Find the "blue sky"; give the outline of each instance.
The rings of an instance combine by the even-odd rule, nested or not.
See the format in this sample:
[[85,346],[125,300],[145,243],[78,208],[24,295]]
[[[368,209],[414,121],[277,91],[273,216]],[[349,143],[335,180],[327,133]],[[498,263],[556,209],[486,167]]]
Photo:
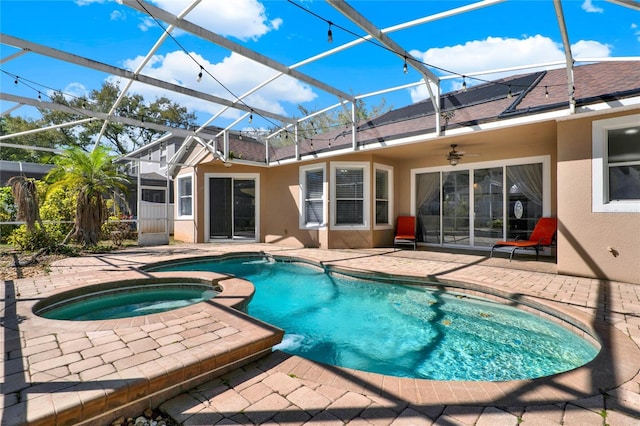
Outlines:
[[[438,75],[467,75],[484,70],[497,70],[564,59],[561,37],[552,0],[510,0],[477,10],[389,33],[390,37]],[[2,33],[116,66],[134,70],[163,33],[157,22],[130,7],[111,0],[46,1],[2,0],[0,4],[0,26]],[[266,1],[248,0],[203,0],[185,19],[289,66],[353,40],[365,33],[327,3],[319,0]],[[178,29],[164,42],[141,73],[201,91],[232,99],[269,80],[274,71]],[[607,1],[593,0],[564,0],[562,4],[573,54],[577,58],[640,57],[640,11]],[[371,43],[362,43],[357,46],[298,68],[302,72],[348,93],[361,94],[419,82],[421,75],[413,69],[403,74],[403,56]],[[7,60],[18,49],[1,44],[1,92],[34,98],[40,93],[43,98],[53,90],[81,97],[113,77],[106,74],[31,53]],[[337,103],[337,97],[289,77],[281,77],[245,99],[245,104],[283,115],[299,115],[298,104],[312,111]],[[474,3],[465,1],[406,1],[359,0],[347,2],[380,29]],[[164,92],[156,88],[135,84],[131,90],[150,100],[165,94],[197,114],[201,123],[220,111],[221,106]],[[366,99],[368,103],[377,104],[383,97],[388,105],[399,107],[424,99],[427,94],[425,86],[421,85]],[[190,1],[176,0],[155,0],[153,4],[176,14],[186,8]],[[242,114],[231,109],[211,124],[225,126]],[[496,73],[466,79],[468,85],[505,75]],[[462,80],[458,78],[442,83],[443,92],[458,88]],[[11,111],[13,115],[34,116],[34,108],[24,107]],[[256,116],[253,125],[242,121],[237,128],[270,125]],[[14,104],[0,100],[0,110],[6,113]],[[333,43],[327,41],[328,20],[332,22]],[[201,82],[196,81],[200,65],[206,72]]]

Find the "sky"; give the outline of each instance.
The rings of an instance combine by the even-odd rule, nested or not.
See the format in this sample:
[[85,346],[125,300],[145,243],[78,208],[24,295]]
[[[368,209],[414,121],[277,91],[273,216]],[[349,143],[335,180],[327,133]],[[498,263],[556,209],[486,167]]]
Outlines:
[[[396,108],[424,100],[429,95],[420,73],[410,66],[407,73],[403,72],[404,54],[443,79],[441,85],[443,93],[460,88],[463,74],[468,86],[511,74],[527,73],[533,69],[475,75],[479,71],[498,70],[564,60],[565,56],[555,9],[551,0],[509,0],[469,12],[438,19],[386,34],[404,50],[400,52],[360,39],[367,34],[326,2],[318,0],[202,0],[185,19],[288,67],[350,42],[361,41],[353,47],[297,67],[298,71],[348,94],[363,95],[398,86],[403,89],[364,98],[368,105],[384,104]],[[4,34],[133,71],[137,69],[161,37],[167,34],[168,25],[115,0],[38,1],[22,0],[1,0],[0,5],[0,31]],[[278,72],[187,32],[177,29],[166,38],[144,66],[141,73],[223,98],[234,100],[271,79]],[[573,56],[579,59],[640,57],[640,14],[637,10],[604,0],[563,0],[562,5]],[[36,99],[58,91],[69,97],[86,95],[108,81],[124,86],[126,82],[107,74],[32,53],[13,56],[19,50],[3,43],[0,47],[0,92]],[[300,106],[310,113],[338,103],[338,97],[312,85],[283,75],[242,100],[247,106],[285,116],[301,116]],[[352,0],[347,3],[381,30],[424,17],[438,17],[440,13],[474,3],[470,1],[414,1]],[[210,124],[225,127],[241,117],[243,112],[232,109],[223,112],[222,106],[134,82],[129,92],[141,94],[147,100],[168,96],[197,115],[200,124],[218,115]],[[180,14],[192,2],[187,0],[155,0],[149,2],[174,14]],[[0,112],[32,118],[37,117],[36,110],[30,107],[13,108],[15,103],[0,100]],[[235,128],[273,128],[274,121],[252,114],[252,122],[247,118],[237,123]],[[330,27],[334,39],[331,43],[326,36]],[[200,82],[196,80],[201,69],[204,73]]]

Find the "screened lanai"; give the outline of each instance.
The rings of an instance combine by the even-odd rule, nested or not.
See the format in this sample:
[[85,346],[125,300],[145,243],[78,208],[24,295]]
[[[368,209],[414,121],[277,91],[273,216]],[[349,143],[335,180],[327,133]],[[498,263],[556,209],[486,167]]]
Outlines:
[[[3,116],[42,109],[74,113],[77,119],[40,129],[79,128],[88,120],[103,122],[103,131],[95,137],[94,146],[104,143],[107,122],[162,131],[164,135],[146,146],[132,145],[120,160],[160,165],[167,189],[178,168],[194,166],[194,161],[207,154],[226,164],[244,164],[266,167],[411,142],[412,135],[435,141],[450,134],[471,133],[479,129],[454,112],[462,106],[474,105],[497,94],[466,89],[497,81],[490,90],[516,95],[534,90],[549,100],[549,107],[562,108],[572,115],[576,109],[575,66],[585,63],[640,62],[636,43],[635,54],[616,55],[616,49],[584,48],[596,38],[578,17],[588,13],[591,29],[610,27],[612,32],[624,30],[612,12],[623,13],[632,22],[640,10],[640,3],[633,0],[612,0],[595,4],[556,0],[541,3],[500,0],[469,2],[356,2],[248,1],[230,6],[214,1],[154,1],[126,0],[108,3],[108,10],[91,1],[75,3],[89,16],[90,7],[112,16],[108,23],[91,27],[91,33],[101,34],[104,45],[87,45],[81,36],[72,40],[56,21],[45,24],[38,34],[12,23],[30,21],[41,12],[36,8],[3,6],[1,103]],[[151,96],[166,95],[197,115],[193,125],[178,129],[139,115],[130,115],[119,104],[125,95],[140,92]],[[61,64],[71,83],[75,72],[90,72],[86,81],[113,81],[119,89],[118,99],[111,105],[85,104],[78,108],[50,101],[53,91],[71,99],[85,95],[61,86],[47,70]],[[503,55],[514,59],[485,63],[472,47],[496,39],[545,40],[555,47],[552,54],[527,57],[510,51],[507,43],[500,45]],[[163,159],[139,156],[175,137],[180,141],[173,153]],[[11,141],[24,133],[1,134],[0,148],[33,149]],[[252,14],[233,13],[233,7],[245,11],[254,8],[257,22],[246,19]],[[419,127],[407,128],[401,123],[422,116]],[[540,84],[547,70],[556,70],[553,79]],[[138,203],[143,198],[141,187],[137,189]],[[459,61],[450,60],[460,50]],[[142,183],[138,166],[138,188]],[[375,108],[389,101],[387,108]]]

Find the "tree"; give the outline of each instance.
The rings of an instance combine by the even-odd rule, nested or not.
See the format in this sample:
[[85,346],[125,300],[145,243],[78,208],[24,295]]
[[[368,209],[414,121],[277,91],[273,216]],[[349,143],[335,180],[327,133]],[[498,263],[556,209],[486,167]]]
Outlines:
[[[194,125],[196,117],[194,113],[189,113],[185,108],[165,97],[161,97],[148,104],[140,94],[124,95],[113,114],[125,117],[176,128],[187,128]],[[43,120],[49,125],[66,123],[85,118],[80,109],[89,109],[108,114],[120,94],[120,90],[116,84],[105,81],[100,90],[92,90],[87,98],[76,98],[69,100],[61,93],[54,93],[51,97],[53,102],[66,105],[78,110],[78,114],[59,111],[42,109]],[[101,142],[108,142],[115,152],[123,155],[160,137],[164,131],[110,121],[104,130]],[[58,129],[66,138],[77,140],[76,146],[80,146],[87,150],[91,149],[102,130],[104,121],[100,120],[95,120],[90,122]]]
[[[47,130],[14,137],[5,141],[9,143],[26,147],[24,148],[1,147],[2,160],[17,161],[46,164],[51,162],[51,158],[55,155],[53,152],[38,150],[28,149],[28,147],[34,147],[53,148],[65,144],[61,134],[54,130]],[[42,120],[37,120],[19,117],[7,116],[2,116],[0,119],[0,135],[4,135],[15,134],[38,129],[47,126]]]
[[113,156],[109,155],[109,150],[103,146],[98,146],[89,153],[79,148],[68,148],[55,159],[55,168],[47,175],[46,180],[51,183],[47,193],[62,187],[74,192],[77,195],[75,221],[74,227],[65,240],[65,244],[71,237],[86,246],[92,246],[97,244],[100,238],[102,225],[107,220],[106,200],[112,197],[114,193],[126,193],[128,180],[118,169]]
[[[338,127],[342,127],[351,124],[352,120],[350,111],[347,113],[344,109],[340,108],[319,114],[310,119],[298,123],[298,135],[300,139],[312,139],[314,136],[326,133]],[[386,101],[383,97],[379,104],[372,105],[368,108],[362,99],[357,99],[355,103],[356,111],[356,124],[360,124],[367,120],[374,118],[389,111],[392,107],[386,105]],[[282,132],[270,139],[270,143],[276,146],[284,146],[294,144],[293,138],[289,137],[287,132]],[[302,105],[298,105],[298,109],[302,117],[309,116],[312,112]],[[269,133],[271,133],[276,129],[272,129]]]
[[16,215],[17,219],[26,223],[27,232],[33,232],[37,221],[43,229],[44,228],[40,216],[35,180],[27,177],[18,175],[11,177],[8,181],[17,210]]

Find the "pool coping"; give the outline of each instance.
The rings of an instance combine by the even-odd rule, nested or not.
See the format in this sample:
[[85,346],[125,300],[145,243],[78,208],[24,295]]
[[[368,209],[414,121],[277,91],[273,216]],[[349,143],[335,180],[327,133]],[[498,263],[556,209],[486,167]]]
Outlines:
[[[29,361],[29,371],[32,384],[14,389],[6,383],[3,388],[4,399],[12,393],[21,401],[5,409],[3,420],[10,418],[12,424],[49,425],[54,424],[109,423],[121,416],[128,417],[140,412],[140,407],[154,406],[187,390],[271,353],[272,347],[282,341],[283,331],[239,311],[248,304],[255,291],[253,284],[236,277],[209,272],[155,272],[129,271],[124,278],[112,280],[106,275],[91,281],[74,285],[73,290],[113,283],[138,284],[164,282],[199,282],[221,287],[222,291],[212,299],[165,312],[135,317],[94,321],[73,321],[49,319],[36,315],[33,310],[34,306],[49,297],[55,298],[71,289],[63,288],[41,293],[37,298],[18,299],[16,311],[20,329],[35,330],[41,341],[52,342],[54,338],[60,345],[78,340],[78,349],[68,348],[62,356],[64,361],[48,360],[43,356],[33,356]],[[94,372],[100,368],[110,373],[90,378],[99,382],[100,386],[89,386],[80,374],[66,375],[54,388],[44,385],[55,373],[57,363],[70,363],[78,373],[89,360],[93,360]],[[150,355],[146,350],[151,345],[161,350],[161,341],[166,341],[168,346],[180,337],[169,335],[166,330],[175,329],[190,321],[194,322],[185,331],[185,335],[181,342],[188,346],[180,350],[171,350],[161,356]],[[90,347],[85,340],[110,339],[107,345],[117,341],[116,335],[124,345],[113,346],[113,351],[128,352],[126,357],[113,356],[113,369],[105,368],[105,353],[101,353],[100,345]],[[134,342],[147,339],[145,349]]]

